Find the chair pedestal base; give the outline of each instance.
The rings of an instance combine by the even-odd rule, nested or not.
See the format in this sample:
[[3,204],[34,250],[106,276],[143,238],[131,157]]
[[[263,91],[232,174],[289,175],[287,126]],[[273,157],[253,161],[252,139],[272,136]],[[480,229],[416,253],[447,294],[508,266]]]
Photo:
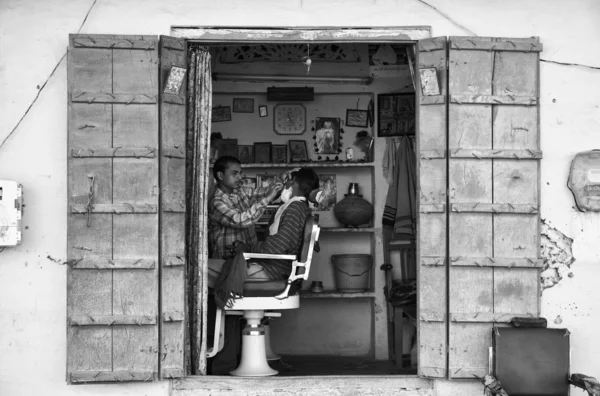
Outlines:
[[278,371],[272,369],[268,364],[266,353],[265,340],[265,330],[261,323],[264,314],[264,310],[248,310],[243,312],[247,323],[242,333],[242,347],[241,360],[239,366],[234,370],[229,373],[234,376],[246,376],[253,377],[272,376],[278,374]]
[[271,344],[270,329],[270,325],[267,321],[267,323],[263,325],[263,326],[265,330],[265,341],[266,357],[268,361],[273,361],[280,360],[281,356],[277,355],[273,350]]

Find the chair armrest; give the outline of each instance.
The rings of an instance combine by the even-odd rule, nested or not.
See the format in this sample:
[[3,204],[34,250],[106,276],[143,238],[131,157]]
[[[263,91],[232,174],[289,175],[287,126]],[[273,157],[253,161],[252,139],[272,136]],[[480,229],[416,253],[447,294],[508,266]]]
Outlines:
[[294,255],[273,254],[255,253],[243,253],[244,257],[244,259],[248,260],[249,259],[270,259],[291,260],[296,260],[298,256]]
[[570,379],[570,383],[575,386],[582,389],[586,390],[590,395],[600,395],[600,385],[596,379],[582,374],[575,373],[571,375]]

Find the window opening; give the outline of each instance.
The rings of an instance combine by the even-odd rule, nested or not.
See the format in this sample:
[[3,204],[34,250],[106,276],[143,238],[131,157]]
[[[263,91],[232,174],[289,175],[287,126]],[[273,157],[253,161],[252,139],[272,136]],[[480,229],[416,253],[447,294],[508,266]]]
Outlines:
[[[312,43],[308,59],[306,43],[250,43],[202,43],[209,47],[212,58],[213,84],[211,138],[211,162],[224,154],[236,156],[241,162],[243,177],[239,188],[266,185],[278,173],[298,167],[312,167],[319,175],[323,189],[329,189],[330,202],[312,210],[319,218],[321,251],[315,254],[309,279],[302,283],[300,309],[275,311],[283,315],[269,319],[270,342],[266,348],[282,357],[268,362],[280,372],[278,376],[416,374],[416,237],[415,188],[407,188],[402,198],[388,192],[400,183],[416,183],[415,134],[416,129],[415,102],[414,49],[412,44],[392,43]],[[333,208],[350,192],[351,184],[370,203],[378,208],[368,222],[355,228],[347,228],[335,217]],[[332,256],[367,254],[373,259],[365,273],[345,274],[332,261]],[[267,238],[269,220],[282,202],[276,198],[266,209],[255,225],[258,240]],[[338,146],[322,149],[318,131],[325,127],[333,129]],[[208,309],[208,348],[212,348],[214,310]],[[383,244],[377,248],[376,231],[379,227],[384,232]],[[209,172],[210,194],[215,190],[211,164]],[[271,88],[282,96],[269,97],[266,92]],[[208,373],[213,372],[213,359],[208,360]],[[312,89],[312,99],[300,93]],[[240,327],[236,327],[235,342],[239,342]],[[285,88],[295,88],[292,92],[285,97]],[[388,339],[387,345],[381,345],[381,338]],[[384,310],[375,307],[378,302]]]

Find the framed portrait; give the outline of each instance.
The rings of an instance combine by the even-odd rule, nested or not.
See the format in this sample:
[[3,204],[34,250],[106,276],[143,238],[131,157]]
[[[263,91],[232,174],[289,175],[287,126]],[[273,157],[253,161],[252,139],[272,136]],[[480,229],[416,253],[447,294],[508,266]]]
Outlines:
[[273,145],[272,148],[272,162],[275,163],[287,163],[287,145],[283,144],[285,145]]
[[250,189],[255,189],[257,186],[257,178],[255,177],[242,177],[241,182],[241,188]]
[[308,153],[306,141],[302,140],[289,140],[290,154],[290,162],[308,162]]
[[240,113],[253,113],[254,111],[254,99],[248,98],[233,98],[233,112]]
[[257,187],[267,187],[274,183],[278,182],[278,175],[276,174],[257,174],[256,177]]
[[363,110],[347,109],[346,120],[346,125],[352,127],[368,127],[368,114],[369,114],[367,110]]
[[243,164],[254,163],[254,147],[251,145],[239,145],[237,146],[238,150],[237,157],[240,161]]
[[268,110],[266,105],[260,105],[259,108],[259,116],[262,117],[267,117],[268,115]]
[[218,122],[231,121],[231,107],[229,106],[220,106],[216,107],[212,107],[212,122]]
[[331,211],[337,201],[337,191],[336,174],[319,174],[319,186],[322,191],[323,198],[319,204],[313,206],[313,211]]
[[383,137],[409,135],[415,135],[415,93],[409,93],[407,94],[382,94],[378,95],[378,118],[377,137]]
[[171,66],[171,68],[167,80],[165,84],[164,91],[165,94],[179,95],[182,86],[184,82],[185,73],[187,69],[175,66]]
[[340,118],[324,117],[317,117],[315,123],[315,152],[319,154],[330,154],[337,155],[340,151],[339,147],[340,145]]
[[218,140],[214,140],[210,143],[216,146],[218,151],[217,158],[225,155],[230,156],[237,157],[238,155],[237,139],[220,139]]
[[271,163],[272,146],[271,142],[260,142],[258,143],[254,143],[254,158],[256,163]]

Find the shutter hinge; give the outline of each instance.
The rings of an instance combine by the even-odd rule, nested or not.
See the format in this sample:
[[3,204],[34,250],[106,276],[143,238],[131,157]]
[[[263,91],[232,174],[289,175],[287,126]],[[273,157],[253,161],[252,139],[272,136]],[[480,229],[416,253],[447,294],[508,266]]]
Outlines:
[[446,62],[446,69],[449,70],[449,60],[447,57]]

